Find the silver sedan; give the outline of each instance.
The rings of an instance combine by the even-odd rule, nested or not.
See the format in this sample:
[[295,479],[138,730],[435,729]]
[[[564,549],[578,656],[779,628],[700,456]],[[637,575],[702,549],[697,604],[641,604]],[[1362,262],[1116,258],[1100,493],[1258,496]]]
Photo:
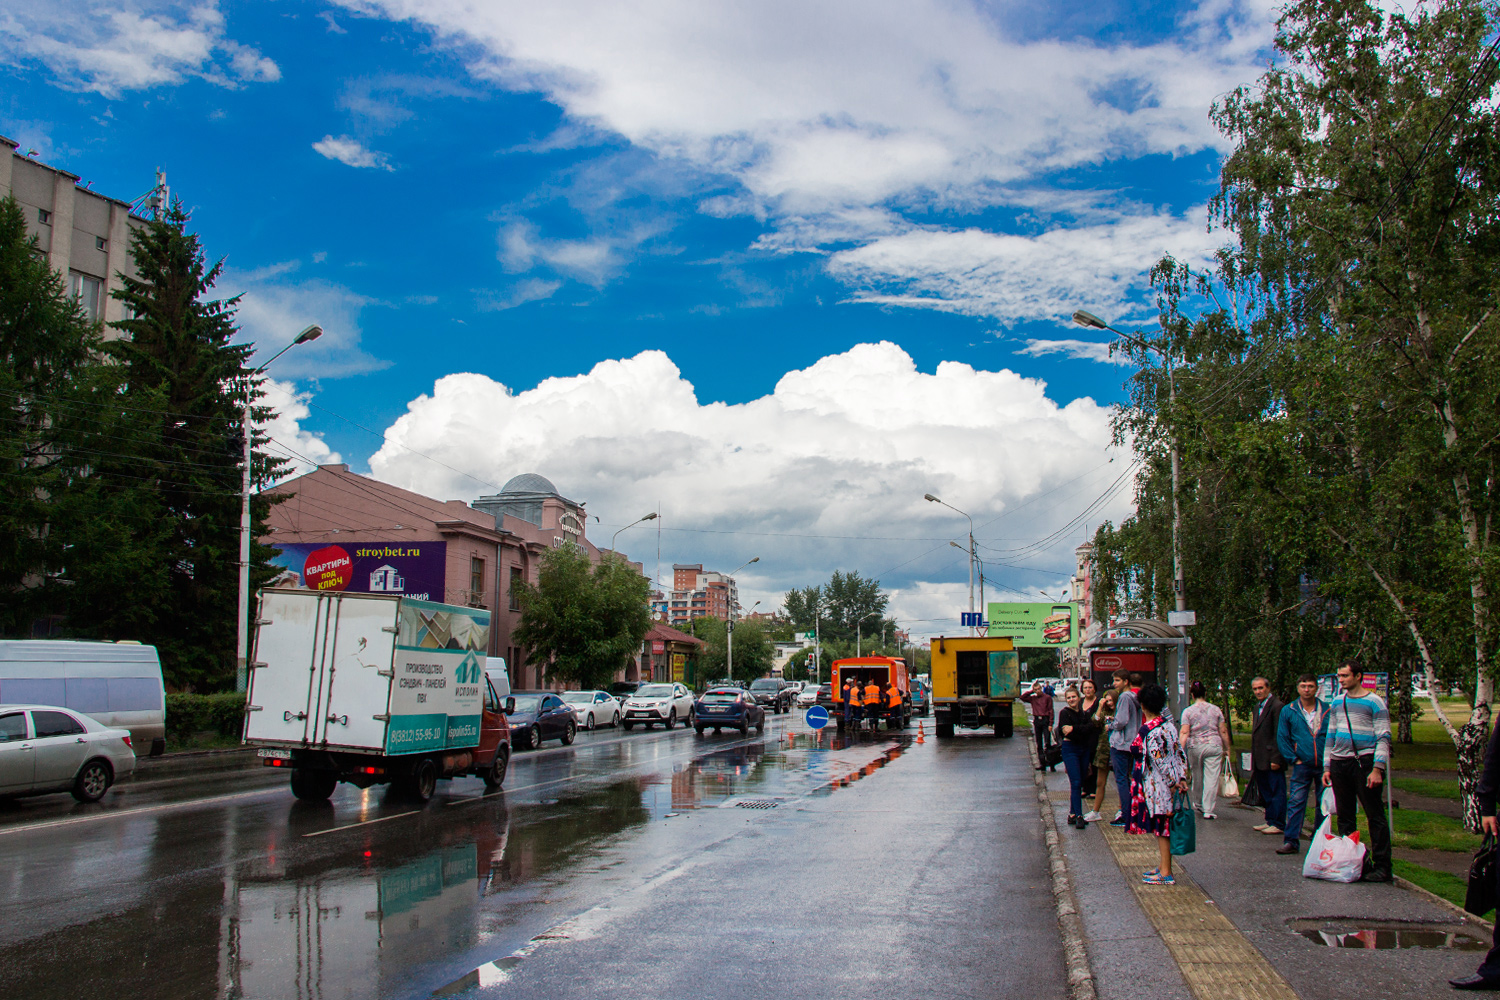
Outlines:
[[17,796],[69,791],[80,802],[98,801],[118,778],[133,773],[136,761],[128,730],[106,727],[89,717],[65,708],[40,705],[0,705],[0,796]]

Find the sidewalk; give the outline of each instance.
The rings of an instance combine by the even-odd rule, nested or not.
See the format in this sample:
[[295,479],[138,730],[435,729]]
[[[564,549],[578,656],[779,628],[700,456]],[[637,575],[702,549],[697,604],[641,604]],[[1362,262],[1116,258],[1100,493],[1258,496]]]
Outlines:
[[[1263,820],[1260,812],[1221,802],[1216,821],[1197,821],[1197,853],[1173,860],[1178,887],[1149,887],[1139,884],[1139,870],[1155,865],[1155,839],[1128,835],[1098,822],[1081,831],[1063,825],[1069,808],[1067,777],[1061,769],[1045,775],[1083,920],[1096,987],[1102,1000],[1142,997],[1223,1000],[1242,997],[1269,1000],[1419,1000],[1457,996],[1446,980],[1473,972],[1489,943],[1489,930],[1415,891],[1392,884],[1340,884],[1302,878],[1303,855],[1278,856],[1281,836],[1264,836],[1251,828]],[[1455,931],[1471,936],[1484,946],[1478,951],[1410,947],[1378,949],[1328,947],[1301,934],[1302,929],[1354,932],[1369,924],[1386,925],[1414,921],[1416,930]],[[1102,814],[1111,818],[1116,810],[1112,784]],[[1321,921],[1310,925],[1290,926],[1292,920]]]

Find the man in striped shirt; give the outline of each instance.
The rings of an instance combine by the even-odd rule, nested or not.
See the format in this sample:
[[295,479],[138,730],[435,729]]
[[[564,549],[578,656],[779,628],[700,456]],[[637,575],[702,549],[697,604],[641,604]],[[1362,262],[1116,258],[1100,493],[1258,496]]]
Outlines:
[[1389,883],[1392,878],[1391,839],[1382,793],[1385,773],[1390,763],[1391,739],[1388,710],[1382,699],[1363,688],[1364,673],[1359,661],[1350,659],[1339,665],[1337,677],[1343,693],[1331,702],[1323,763],[1323,786],[1333,788],[1337,812],[1337,833],[1344,837],[1356,831],[1356,802],[1364,810],[1369,828],[1370,842],[1362,880]]

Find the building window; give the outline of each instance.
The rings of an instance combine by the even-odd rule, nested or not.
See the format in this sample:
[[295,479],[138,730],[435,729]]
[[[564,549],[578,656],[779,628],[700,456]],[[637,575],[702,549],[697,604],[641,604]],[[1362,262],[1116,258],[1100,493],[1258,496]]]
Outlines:
[[95,241],[97,250],[102,251],[106,250],[107,244],[105,238],[103,237],[96,236]]
[[100,279],[77,272],[70,272],[72,295],[77,299],[89,321],[97,321],[100,315],[102,284]]
[[38,209],[38,219],[41,224],[50,224],[51,220],[51,212],[44,209]]
[[485,559],[478,557],[471,557],[471,575],[470,586],[471,598],[475,600],[482,599],[485,588]]
[[520,585],[523,580],[523,572],[521,568],[512,566],[510,570],[509,603],[509,611],[520,611],[519,595]]

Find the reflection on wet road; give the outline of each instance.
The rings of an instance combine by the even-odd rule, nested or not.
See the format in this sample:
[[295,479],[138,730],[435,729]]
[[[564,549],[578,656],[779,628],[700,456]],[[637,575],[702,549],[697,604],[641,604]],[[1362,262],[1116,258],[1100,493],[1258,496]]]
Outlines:
[[[503,791],[487,794],[475,778],[448,783],[422,808],[380,789],[341,787],[328,804],[293,801],[281,775],[251,769],[153,789],[142,786],[109,810],[79,813],[44,802],[29,815],[11,807],[0,819],[0,980],[14,997],[412,997],[487,989],[521,974],[522,961],[544,942],[570,940],[569,921],[645,905],[678,881],[699,880],[732,850],[768,850],[771,872],[790,871],[843,789],[868,787],[861,809],[881,800],[879,781],[864,782],[913,754],[931,768],[939,751],[902,733],[844,739],[774,716],[764,736],[697,736],[687,729],[630,736],[599,732],[573,746],[517,755]],[[969,741],[961,757],[997,753],[991,742]],[[726,885],[733,897],[758,890],[733,874]],[[786,836],[781,846],[755,845],[753,837]],[[581,979],[567,993],[588,994]],[[208,798],[192,803],[193,787]],[[646,982],[641,995],[660,995]]]

